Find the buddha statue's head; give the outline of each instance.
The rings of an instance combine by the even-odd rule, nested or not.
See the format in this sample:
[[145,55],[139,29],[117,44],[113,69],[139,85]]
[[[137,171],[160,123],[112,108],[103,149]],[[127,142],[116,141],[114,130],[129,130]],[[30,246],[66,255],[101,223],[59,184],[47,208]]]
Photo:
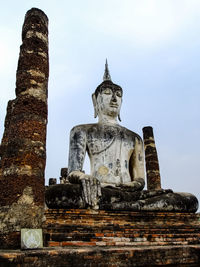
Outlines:
[[94,117],[96,118],[97,116],[100,118],[104,116],[105,117],[114,119],[118,118],[121,122],[120,115],[120,111],[122,100],[122,96],[123,92],[121,87],[118,85],[113,83],[110,76],[108,68],[107,60],[106,59],[105,70],[103,81],[96,89],[92,96],[94,107],[95,113]]

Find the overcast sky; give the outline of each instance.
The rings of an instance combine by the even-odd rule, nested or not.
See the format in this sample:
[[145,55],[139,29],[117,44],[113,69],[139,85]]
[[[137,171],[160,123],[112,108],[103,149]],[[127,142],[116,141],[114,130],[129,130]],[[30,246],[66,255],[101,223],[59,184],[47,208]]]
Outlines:
[[[121,113],[122,125],[141,135],[143,126],[151,125],[154,129],[154,134],[158,152],[163,188],[171,188],[175,191],[190,192],[196,194],[200,200],[200,110],[199,106],[200,98],[200,0],[194,0],[83,0],[72,1],[64,0],[46,0],[40,1],[26,0],[12,1],[8,0],[1,3],[0,16],[0,33],[1,37],[0,46],[0,136],[2,137],[4,128],[3,124],[8,100],[15,98],[15,78],[18,58],[21,41],[21,31],[26,11],[33,7],[41,8],[49,18],[49,42],[50,64],[49,92],[48,105],[49,109],[48,126],[46,179],[60,176],[60,167],[67,167],[68,157],[69,133],[74,125],[95,122],[91,96],[98,84],[102,82],[105,60],[107,56],[112,80],[123,87],[124,93]],[[84,170],[90,170],[87,163]]]

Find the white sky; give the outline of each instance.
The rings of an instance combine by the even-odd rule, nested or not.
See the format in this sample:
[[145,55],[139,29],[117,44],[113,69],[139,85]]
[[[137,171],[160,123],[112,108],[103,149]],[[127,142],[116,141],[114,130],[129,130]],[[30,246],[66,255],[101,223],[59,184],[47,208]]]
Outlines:
[[[49,84],[49,109],[47,151],[46,182],[51,177],[60,177],[60,168],[67,166],[69,133],[74,125],[94,122],[91,95],[102,80],[104,70],[105,58],[107,57],[113,82],[122,86],[124,90],[123,104],[121,113],[122,125],[142,135],[142,128],[149,125],[153,127],[159,158],[163,188],[171,188],[175,191],[190,192],[196,194],[200,200],[200,172],[198,168],[200,164],[200,114],[199,109],[200,89],[200,0],[94,0],[76,0],[72,1],[64,0],[46,0],[41,1],[25,0],[14,1],[9,0],[1,2],[0,19],[0,79],[1,83],[0,92],[0,136],[2,136],[4,119],[8,100],[15,98],[15,76],[21,40],[21,30],[26,11],[33,7],[41,8],[49,18],[50,73]],[[84,169],[88,170],[88,163]]]

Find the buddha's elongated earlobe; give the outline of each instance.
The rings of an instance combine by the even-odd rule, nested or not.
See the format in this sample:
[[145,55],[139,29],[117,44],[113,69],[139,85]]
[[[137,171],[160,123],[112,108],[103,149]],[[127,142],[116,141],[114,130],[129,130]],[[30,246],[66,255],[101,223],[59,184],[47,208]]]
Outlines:
[[95,93],[92,94],[92,98],[94,109],[94,118],[96,118],[98,114],[97,103],[96,97]]
[[[120,112],[119,110],[118,118],[121,123],[121,121]],[[121,103],[122,105],[122,100]],[[120,108],[121,110],[121,107]]]

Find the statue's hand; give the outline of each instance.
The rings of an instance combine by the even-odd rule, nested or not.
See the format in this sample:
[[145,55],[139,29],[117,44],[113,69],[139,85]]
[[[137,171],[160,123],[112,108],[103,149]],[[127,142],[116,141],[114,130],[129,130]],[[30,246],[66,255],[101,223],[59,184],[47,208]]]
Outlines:
[[101,186],[99,180],[89,175],[87,175],[80,171],[74,171],[69,174],[68,178],[71,183],[78,183],[82,185],[83,198],[86,204],[87,204],[93,208],[94,209],[98,209],[98,202],[99,198],[101,195]]
[[84,172],[78,171],[73,171],[68,175],[68,179],[70,183],[75,184],[80,184],[80,179],[85,175]]
[[81,177],[81,182],[83,190],[83,197],[86,203],[94,209],[98,209],[98,202],[99,198],[101,195],[101,186],[99,180],[89,175],[83,175],[85,176]]
[[144,187],[145,183],[143,178],[136,178],[135,180],[125,184],[120,184],[119,187],[128,191],[133,191],[131,192],[138,191],[142,191]]

